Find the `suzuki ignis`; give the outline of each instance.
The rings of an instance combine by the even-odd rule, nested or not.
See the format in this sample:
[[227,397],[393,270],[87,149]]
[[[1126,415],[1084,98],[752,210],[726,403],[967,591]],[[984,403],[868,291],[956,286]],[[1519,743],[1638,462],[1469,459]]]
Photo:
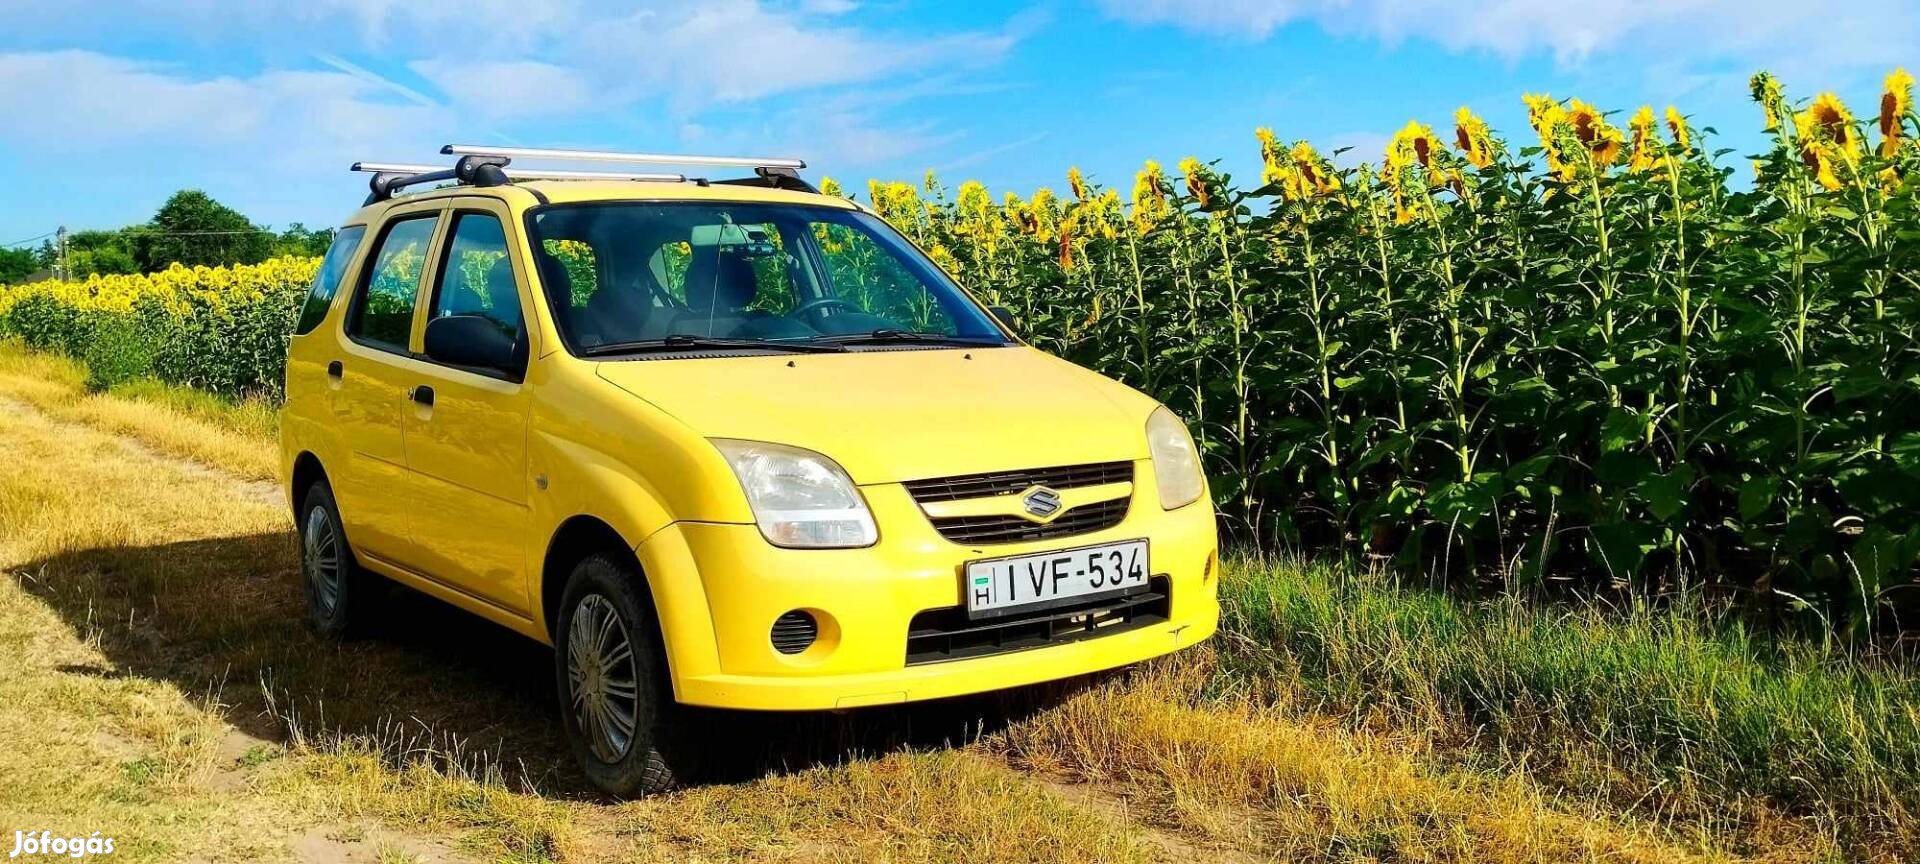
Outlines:
[[[1216,630],[1216,525],[1195,445],[1181,420],[1144,394],[1022,344],[1004,312],[984,306],[879,217],[800,180],[800,161],[448,146],[456,166],[356,164],[374,174],[369,202],[339,229],[298,317],[287,364],[282,467],[299,537],[308,617],[324,635],[348,633],[375,602],[370,579],[395,580],[552,646],[564,730],[588,778],[609,793],[631,796],[667,787],[701,756],[673,733],[683,705],[769,711],[848,709],[990,691],[1118,667],[1195,645]],[[508,167],[515,158],[752,168],[752,176],[731,180]]]

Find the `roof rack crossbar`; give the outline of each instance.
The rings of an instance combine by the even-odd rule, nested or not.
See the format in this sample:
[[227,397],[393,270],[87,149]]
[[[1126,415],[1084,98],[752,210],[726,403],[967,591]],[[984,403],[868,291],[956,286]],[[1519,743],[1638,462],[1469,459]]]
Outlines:
[[807,163],[797,158],[678,155],[515,147],[490,147],[448,144],[440,148],[443,155],[459,156],[453,168],[421,163],[354,162],[351,169],[356,172],[371,173],[369,203],[386,200],[407,186],[452,180],[462,185],[497,186],[519,180],[614,180],[668,182],[694,182],[704,186],[710,181],[673,172],[641,173],[513,168],[508,166],[514,158],[617,163],[643,165],[702,165],[752,168],[755,178],[720,182],[740,184],[764,184],[774,188],[808,192],[816,191],[798,173]]
[[[511,180],[553,179],[558,180],[627,180],[657,182],[686,182],[686,175],[677,173],[576,171],[568,170],[529,169],[506,167],[503,172]],[[438,165],[414,163],[354,162],[351,171],[363,173],[395,173],[405,175],[422,174],[450,170]]]
[[495,147],[448,144],[441,149],[443,155],[477,156],[603,162],[662,165],[698,165],[754,168],[805,169],[805,160],[788,157],[750,157],[639,153],[518,147]]

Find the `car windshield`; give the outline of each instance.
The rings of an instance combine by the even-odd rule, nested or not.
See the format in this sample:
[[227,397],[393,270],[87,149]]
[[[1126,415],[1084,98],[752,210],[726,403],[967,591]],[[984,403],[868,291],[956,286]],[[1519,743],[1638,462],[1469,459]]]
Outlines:
[[867,344],[1008,344],[992,318],[917,250],[881,220],[858,211],[829,207],[724,202],[612,202],[553,206],[536,210],[530,221],[534,252],[548,297],[566,341],[577,355],[603,355],[650,350],[698,350],[849,347]]

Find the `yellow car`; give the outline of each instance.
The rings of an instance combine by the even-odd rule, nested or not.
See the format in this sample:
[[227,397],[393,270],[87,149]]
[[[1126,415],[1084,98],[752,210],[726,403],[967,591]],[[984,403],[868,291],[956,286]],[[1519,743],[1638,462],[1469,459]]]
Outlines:
[[[852,202],[813,190],[790,160],[450,147],[456,166],[356,164],[374,173],[370,201],[341,228],[299,315],[287,365],[281,463],[300,539],[310,623],[328,636],[349,633],[373,602],[368,580],[384,576],[553,646],[565,730],[588,777],[612,795],[642,794],[674,784],[700,757],[676,728],[677,705],[777,711],[846,709],[990,691],[1118,667],[1195,645],[1216,630],[1216,524],[1195,446],[1180,418],[1140,392],[1022,344],[1004,312],[981,305],[892,227]],[[516,157],[753,169],[742,179],[510,168]]]

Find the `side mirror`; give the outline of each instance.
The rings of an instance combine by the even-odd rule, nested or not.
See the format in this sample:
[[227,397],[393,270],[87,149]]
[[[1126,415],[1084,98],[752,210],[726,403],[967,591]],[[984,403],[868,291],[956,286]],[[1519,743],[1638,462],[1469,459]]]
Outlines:
[[494,370],[511,375],[520,375],[524,370],[524,357],[517,340],[509,337],[492,321],[481,315],[461,314],[432,319],[427,325],[424,342],[425,352],[429,360],[450,365]]
[[1009,331],[1018,332],[1018,322],[1012,311],[1008,307],[995,305],[989,307],[989,311],[997,321]]

